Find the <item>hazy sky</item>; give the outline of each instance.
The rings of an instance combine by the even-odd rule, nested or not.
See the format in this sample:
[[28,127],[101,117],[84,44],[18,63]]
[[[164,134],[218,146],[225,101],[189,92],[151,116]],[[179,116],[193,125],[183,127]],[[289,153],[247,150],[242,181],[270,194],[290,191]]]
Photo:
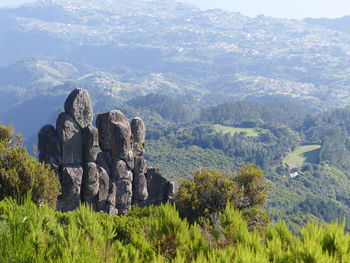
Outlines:
[[301,19],[307,17],[328,17],[332,18],[337,17],[341,17],[345,15],[350,15],[350,0],[185,0],[188,2],[195,4],[203,9],[214,8],[219,8],[228,10],[241,12],[242,14],[255,17],[257,15],[262,14],[268,16],[278,17],[295,18]]
[[[177,0],[180,1],[193,3],[203,9],[216,8],[241,12],[242,14],[254,17],[257,15],[262,14],[268,16],[278,17],[295,18],[301,19],[307,17],[328,17],[332,18],[337,17],[341,17],[345,15],[350,15],[350,0]],[[0,0],[0,7],[9,3],[21,3],[30,1],[32,0]]]
[[0,6],[6,6],[10,5],[14,4],[12,5],[22,4],[28,2],[34,2],[34,0],[0,0]]

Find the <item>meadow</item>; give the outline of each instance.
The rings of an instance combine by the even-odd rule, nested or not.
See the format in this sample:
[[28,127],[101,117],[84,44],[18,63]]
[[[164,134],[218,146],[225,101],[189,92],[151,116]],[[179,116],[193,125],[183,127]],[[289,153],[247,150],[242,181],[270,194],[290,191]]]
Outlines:
[[248,134],[246,136],[255,137],[259,136],[259,132],[254,128],[247,128],[233,127],[225,126],[218,124],[214,124],[213,127],[215,131],[224,133],[225,134],[230,133],[228,134],[232,135],[243,132]]
[[320,145],[304,145],[298,147],[286,157],[283,161],[284,163],[289,164],[296,164],[313,163],[315,164],[319,162],[319,155],[321,147]]

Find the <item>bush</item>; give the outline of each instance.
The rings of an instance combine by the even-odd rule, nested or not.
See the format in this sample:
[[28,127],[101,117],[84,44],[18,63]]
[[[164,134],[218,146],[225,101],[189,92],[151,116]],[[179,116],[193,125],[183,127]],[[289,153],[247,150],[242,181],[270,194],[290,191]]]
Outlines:
[[209,171],[205,169],[197,170],[193,175],[194,181],[187,180],[183,180],[177,194],[175,202],[181,216],[186,217],[192,222],[201,217],[216,213],[220,211],[226,206],[227,202],[234,200],[239,190],[237,184],[231,179],[226,177],[226,176],[215,170]]
[[89,262],[93,263],[110,262],[137,262],[144,263],[148,262],[159,263],[173,262],[212,263],[219,262],[223,263],[248,262],[264,263],[273,262],[304,262],[337,263],[350,262],[350,234],[344,231],[345,224],[310,224],[302,228],[300,235],[294,235],[283,222],[269,225],[266,230],[266,235],[261,237],[258,232],[249,230],[249,225],[244,218],[244,212],[227,205],[221,212],[217,214],[218,219],[216,228],[208,229],[202,229],[196,224],[191,225],[185,220],[180,218],[173,205],[167,204],[158,207],[138,208],[134,207],[128,216],[121,216],[113,217],[103,213],[94,212],[88,205],[84,204],[75,212],[62,213],[53,211],[46,205],[36,206],[28,199],[20,206],[11,199],[0,201],[0,262]]
[[245,209],[255,207],[260,207],[265,204],[267,193],[267,183],[263,177],[263,171],[257,166],[253,164],[249,164],[243,168],[239,168],[237,176],[233,177],[234,182],[238,185],[238,187],[243,193],[238,197],[241,197],[235,200],[235,206],[240,209]]
[[176,205],[182,216],[187,218],[192,222],[197,220],[201,217],[210,217],[219,212],[223,211],[227,204],[231,204],[235,208],[242,209],[259,208],[266,202],[267,184],[264,179],[262,170],[257,166],[249,163],[246,167],[240,168],[237,175],[233,175],[227,176],[215,170],[210,171],[203,169],[197,171],[193,174],[194,180],[183,180],[178,192],[176,199]]
[[22,140],[20,135],[14,132],[12,126],[5,127],[0,125],[0,200],[10,196],[19,202],[24,199],[27,195],[31,195],[32,200],[37,204],[47,203],[50,207],[54,208],[56,206],[57,196],[59,195],[60,185],[57,175],[51,170],[49,166],[38,162],[34,157],[30,156],[22,145]]

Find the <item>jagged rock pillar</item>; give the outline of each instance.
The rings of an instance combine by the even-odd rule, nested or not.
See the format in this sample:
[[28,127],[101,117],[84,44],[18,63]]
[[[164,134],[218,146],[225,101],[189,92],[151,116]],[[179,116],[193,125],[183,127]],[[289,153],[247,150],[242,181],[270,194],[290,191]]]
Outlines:
[[174,198],[175,190],[175,184],[164,177],[157,168],[147,167],[146,177],[148,188],[148,197],[143,203],[144,206],[155,205],[160,205],[160,204],[171,200]]
[[78,124],[69,113],[61,113],[58,118],[56,124],[56,129],[60,140],[61,148],[61,159],[62,165],[83,164],[82,143],[82,133],[81,129]]
[[157,169],[146,167],[144,156],[145,134],[146,129],[142,120],[136,116],[130,123],[122,112],[116,110],[98,115],[96,121],[96,129],[92,124],[93,114],[91,101],[88,92],[83,89],[75,89],[69,95],[64,105],[65,111],[58,116],[55,129],[52,125],[46,125],[39,131],[38,138],[39,160],[50,164],[60,178],[62,189],[58,200],[57,209],[61,211],[68,211],[75,210],[79,205],[81,201],[88,203],[94,210],[107,212],[111,215],[126,214],[133,203],[143,206],[154,204],[159,204],[168,200],[173,196],[174,185],[162,176]]
[[61,113],[58,118],[56,124],[56,128],[61,146],[61,155],[60,180],[62,189],[62,193],[59,197],[57,207],[61,211],[67,211],[76,209],[78,207],[81,200],[80,196],[83,173],[82,152],[82,131],[78,124],[69,113]]
[[64,212],[71,211],[77,209],[80,203],[81,199],[80,197],[83,174],[83,168],[81,164],[75,165],[63,165],[61,168],[61,174],[60,178],[61,186],[61,194],[58,198],[57,207],[58,210]]
[[109,211],[110,214],[126,214],[131,206],[133,193],[132,188],[133,175],[131,171],[134,165],[133,153],[131,146],[131,129],[127,119],[122,112],[115,110],[110,112],[97,115],[96,124],[99,130],[100,146],[103,151],[103,155],[106,156],[102,162],[107,163],[109,162],[110,172],[110,188],[108,201]]
[[134,176],[133,185],[133,203],[141,205],[143,201],[145,201],[148,197],[147,181],[145,175],[146,171],[146,167],[144,157],[145,134],[146,130],[145,126],[143,122],[139,117],[135,117],[131,122],[130,126],[131,126],[132,135],[133,141],[134,163],[134,167],[133,172]]

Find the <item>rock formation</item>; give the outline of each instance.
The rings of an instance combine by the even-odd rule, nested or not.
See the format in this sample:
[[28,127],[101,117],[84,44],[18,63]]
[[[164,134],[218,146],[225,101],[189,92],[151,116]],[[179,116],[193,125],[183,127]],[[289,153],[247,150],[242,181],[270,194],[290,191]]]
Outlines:
[[158,205],[174,197],[174,184],[161,175],[158,169],[147,167],[144,157],[144,150],[146,129],[142,120],[136,116],[130,123],[121,111],[115,110],[97,115],[96,122],[97,128],[92,125],[93,116],[92,105],[88,92],[83,89],[74,89],[68,97],[64,105],[65,112],[59,115],[56,124],[56,128],[51,125],[46,125],[39,131],[38,138],[39,160],[51,165],[59,177],[62,186],[61,193],[58,199],[57,209],[61,211],[68,211],[75,210],[81,202],[89,203],[94,210],[106,212],[111,215],[126,214],[133,203],[141,206]]

